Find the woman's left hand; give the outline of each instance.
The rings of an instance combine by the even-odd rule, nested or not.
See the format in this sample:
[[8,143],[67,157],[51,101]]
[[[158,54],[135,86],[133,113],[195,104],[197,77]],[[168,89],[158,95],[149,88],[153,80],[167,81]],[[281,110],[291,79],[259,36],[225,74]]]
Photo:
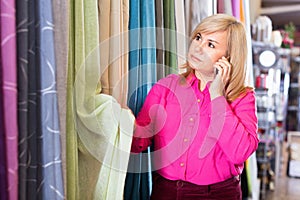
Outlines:
[[224,91],[225,87],[228,82],[230,78],[231,70],[231,65],[227,58],[225,58],[224,56],[218,60],[214,65],[215,70],[216,68],[217,73],[214,80],[212,82],[209,89],[210,91],[211,99],[224,95]]

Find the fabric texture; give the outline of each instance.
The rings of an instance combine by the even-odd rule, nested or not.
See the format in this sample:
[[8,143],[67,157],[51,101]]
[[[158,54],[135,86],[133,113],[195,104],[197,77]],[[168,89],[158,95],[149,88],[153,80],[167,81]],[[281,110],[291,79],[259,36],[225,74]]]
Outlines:
[[178,75],[172,75],[160,80],[152,89],[146,99],[142,109],[137,117],[133,143],[132,148],[132,152],[140,152],[147,148],[151,143],[153,138],[154,150],[152,154],[153,170],[157,170],[159,174],[168,179],[173,180],[183,180],[200,185],[204,185],[216,183],[237,175],[241,174],[245,160],[256,150],[258,142],[257,133],[257,122],[254,92],[249,91],[243,96],[229,104],[223,96],[217,98],[211,101],[208,89],[209,84],[201,93],[198,88],[198,80],[192,72],[188,77],[186,81]]

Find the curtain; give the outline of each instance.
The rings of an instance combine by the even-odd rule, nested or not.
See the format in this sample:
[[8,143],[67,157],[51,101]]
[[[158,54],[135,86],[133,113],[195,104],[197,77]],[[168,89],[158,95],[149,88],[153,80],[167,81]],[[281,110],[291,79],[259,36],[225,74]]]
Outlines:
[[176,35],[177,35],[176,31],[175,10],[175,1],[173,0],[165,0],[163,1],[163,5],[164,35],[164,39],[165,45],[164,43],[165,67],[165,71],[166,75],[177,72],[178,70],[177,57],[176,48],[177,50],[176,41]]
[[120,1],[116,0],[110,1],[98,0],[99,20],[99,28],[100,50],[100,63],[101,73],[102,93],[111,95],[115,98],[124,106],[127,104],[128,80],[128,32],[129,10],[129,0],[124,0]]
[[54,40],[54,31],[52,11],[52,1],[48,0],[44,0],[35,4],[35,5],[38,10],[37,21],[37,45],[36,54],[38,58],[37,69],[36,74],[38,82],[37,87],[39,112],[38,139],[37,143],[39,152],[38,159],[39,168],[38,169],[38,189],[38,193],[42,193],[37,197],[44,199],[48,198],[53,199],[64,199],[64,192],[62,171],[61,148],[60,132],[58,108],[56,84],[56,66]]
[[[128,106],[133,112],[136,117],[143,103],[145,98],[153,84],[157,81],[156,60],[156,44],[155,15],[155,1],[153,0],[148,1],[136,0],[130,0],[129,39],[129,79],[128,102]],[[151,186],[151,169],[149,168],[148,172],[141,172],[141,165],[147,165],[150,163],[141,163],[143,161],[132,156],[128,166],[135,166],[135,169],[128,169],[126,180],[124,198],[129,200],[149,199],[151,191],[150,184]],[[150,149],[146,152],[150,156]]]
[[[99,47],[99,30],[98,1],[78,1],[70,3],[70,22],[68,73],[67,116],[67,189],[68,199],[122,199],[123,195],[125,179],[131,144],[133,128],[134,117],[129,109],[122,108],[119,101],[102,90],[102,83],[100,80],[103,70],[101,67],[101,52],[105,53],[108,49],[103,49],[101,45]],[[120,47],[111,45],[109,52],[116,50]],[[112,42],[120,41],[120,37],[115,39],[111,37]],[[120,69],[120,62],[116,70]],[[114,54],[107,55],[114,57]],[[109,2],[113,4],[117,2]],[[108,77],[108,85],[110,77]],[[107,87],[108,91],[111,87]]]
[[[2,70],[3,72],[2,59],[2,49],[0,48],[0,93],[0,198],[3,199],[7,199],[7,183],[6,176],[7,178],[6,165],[6,145],[5,140],[4,121],[4,112],[3,103],[4,99],[3,86],[3,75]],[[0,33],[2,27],[0,25]]]
[[184,1],[175,1],[175,15],[176,39],[176,50],[178,66],[179,67],[184,64],[186,63],[187,49],[187,48],[189,44],[189,36],[186,36],[185,33],[186,33],[185,26],[185,20],[186,22],[184,11]]
[[60,131],[56,85],[56,65],[54,43],[54,34],[52,10],[52,1],[46,1],[40,2],[29,1],[25,2],[18,2],[16,11],[17,15],[17,28],[18,32],[17,39],[18,65],[17,78],[18,76],[18,102],[19,152],[19,199],[43,199],[47,198],[56,199],[64,199],[64,191],[62,167]]
[[15,1],[11,0],[1,1],[0,7],[1,17],[1,60],[2,80],[1,84],[2,90],[2,99],[3,123],[2,136],[4,136],[4,141],[5,145],[1,148],[5,147],[5,167],[6,185],[4,181],[4,187],[6,186],[3,196],[9,199],[14,200],[18,199],[18,146],[17,148],[18,140],[17,111],[17,78],[16,55],[16,32]]
[[55,58],[56,62],[56,71],[57,89],[58,107],[59,113],[60,133],[61,131],[62,160],[63,172],[64,188],[66,188],[66,128],[66,95],[67,87],[66,89],[67,78],[66,74],[68,55],[68,25],[69,8],[68,1],[54,0],[52,2],[53,11],[54,31]]
[[26,189],[27,165],[28,155],[27,151],[28,147],[28,143],[27,139],[28,135],[28,117],[27,119],[28,111],[28,50],[28,46],[29,42],[28,33],[28,14],[28,1],[16,1],[16,10],[17,32],[17,46],[18,44],[17,53],[17,73],[18,95],[18,144],[19,164],[18,168],[19,176],[19,194],[18,198],[21,200],[26,198]]

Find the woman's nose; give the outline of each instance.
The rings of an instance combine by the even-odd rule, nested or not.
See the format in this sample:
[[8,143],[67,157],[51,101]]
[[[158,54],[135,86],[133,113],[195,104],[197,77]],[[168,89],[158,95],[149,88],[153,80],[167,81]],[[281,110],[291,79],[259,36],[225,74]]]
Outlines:
[[197,44],[195,49],[198,51],[201,51],[203,47],[204,43],[205,42],[199,41],[199,43]]

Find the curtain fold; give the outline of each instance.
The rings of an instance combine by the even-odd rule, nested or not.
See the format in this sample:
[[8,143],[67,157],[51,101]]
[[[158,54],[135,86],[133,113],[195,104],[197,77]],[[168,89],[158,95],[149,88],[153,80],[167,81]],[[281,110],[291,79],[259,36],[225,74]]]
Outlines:
[[4,132],[6,159],[6,175],[7,183],[6,187],[7,195],[7,199],[14,200],[18,199],[18,136],[17,113],[17,86],[16,47],[16,8],[14,0],[8,0],[6,1],[1,1],[0,7],[1,17],[1,54],[2,76],[2,84],[3,100],[2,98],[3,104]]

